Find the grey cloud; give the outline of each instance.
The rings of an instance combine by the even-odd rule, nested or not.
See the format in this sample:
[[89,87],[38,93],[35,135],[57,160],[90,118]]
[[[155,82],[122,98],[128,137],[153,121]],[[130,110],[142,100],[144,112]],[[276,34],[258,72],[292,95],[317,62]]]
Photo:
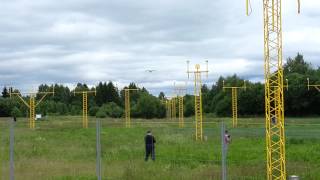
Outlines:
[[[202,63],[205,59],[209,60],[211,71],[209,78],[205,82],[212,83],[221,75],[230,75],[237,73],[247,79],[258,79],[263,76],[263,46],[262,3],[255,0],[252,5],[254,10],[251,16],[245,17],[244,2],[229,0],[206,0],[202,1],[166,0],[158,1],[142,0],[138,1],[128,0],[110,0],[106,1],[94,0],[70,0],[62,2],[51,0],[32,1],[22,0],[4,0],[0,8],[0,40],[0,61],[2,65],[0,68],[1,84],[16,84],[21,88],[26,88],[27,84],[49,83],[53,82],[71,84],[78,82],[84,82],[88,84],[96,84],[99,80],[104,81],[113,80],[120,84],[126,84],[130,82],[136,82],[149,88],[151,92],[156,93],[161,90],[169,92],[174,81],[183,82],[187,80],[186,69],[186,60],[190,60],[194,63]],[[315,28],[320,28],[317,18],[319,14],[318,8],[313,7],[317,0],[305,2],[305,8],[300,16],[296,15],[295,3],[288,3],[284,12],[284,31],[303,33],[302,27]],[[284,38],[284,57],[293,56],[298,52],[302,52],[307,60],[319,67],[320,50],[313,46],[320,41],[306,41],[300,40],[294,43],[286,44]],[[228,61],[231,66],[240,59],[239,68],[228,68]],[[146,69],[157,69],[153,74],[145,72]],[[314,48],[304,48],[310,46]]]

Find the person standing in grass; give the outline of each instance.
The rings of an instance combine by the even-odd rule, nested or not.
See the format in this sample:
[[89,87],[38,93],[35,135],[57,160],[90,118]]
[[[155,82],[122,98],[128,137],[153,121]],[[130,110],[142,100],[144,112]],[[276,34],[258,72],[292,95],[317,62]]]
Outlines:
[[151,155],[152,160],[154,161],[155,159],[155,145],[156,141],[154,137],[151,132],[152,131],[147,131],[147,133],[145,137],[145,146],[146,150],[145,155],[145,161],[148,161],[149,156]]
[[225,130],[224,137],[224,142],[225,146],[223,147],[226,149],[224,149],[226,153],[228,151],[228,147],[231,142],[231,137],[228,131],[229,130]]
[[224,139],[226,145],[229,145],[231,141],[231,137],[229,133],[228,134],[228,130],[225,130]]

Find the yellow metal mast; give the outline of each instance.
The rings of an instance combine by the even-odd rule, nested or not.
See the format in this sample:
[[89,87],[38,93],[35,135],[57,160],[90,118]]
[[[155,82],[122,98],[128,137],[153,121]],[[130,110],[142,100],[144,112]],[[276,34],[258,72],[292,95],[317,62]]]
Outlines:
[[29,127],[33,129],[34,127],[35,129],[35,97],[34,95],[30,95],[29,102],[29,117],[30,115],[29,120]]
[[130,91],[136,91],[140,89],[132,89],[126,88],[124,89],[125,97],[125,115],[126,127],[129,128],[131,127],[131,115],[130,100]]
[[[10,97],[15,96],[19,98],[21,102],[25,104],[28,107],[29,111],[29,128],[34,129],[35,127],[35,118],[36,108],[44,99],[47,95],[52,94],[54,95],[54,85],[53,87],[53,91],[49,92],[43,92],[29,93],[25,93],[29,95],[29,102],[26,101],[23,97],[20,92],[12,92],[12,88],[11,87],[9,91]],[[38,102],[36,104],[36,96],[38,95],[42,95]]]
[[187,89],[185,88],[187,87],[177,86],[174,84],[174,87],[175,93],[177,96],[178,102],[179,118],[179,128],[183,128],[184,126],[184,95]]
[[78,91],[74,90],[74,95],[78,94],[82,94],[83,110],[82,116],[82,120],[83,128],[88,128],[88,94],[89,94],[93,93],[92,94],[96,95],[96,90],[82,90],[84,91],[80,90]]
[[166,102],[167,112],[166,110],[167,114],[167,118],[170,119],[172,118],[171,113],[172,105],[171,104],[171,100],[168,99]]
[[[263,0],[264,22],[264,55],[265,89],[265,104],[266,126],[266,138],[267,160],[267,180],[286,180],[285,141],[284,114],[283,79],[283,71],[282,48],[282,20],[281,5],[282,0]],[[250,1],[246,0],[246,13],[248,16],[248,5]],[[299,8],[298,12],[300,12],[300,0],[298,0],[298,6]]]
[[171,98],[171,102],[172,108],[171,106],[171,111],[172,115],[171,113],[171,118],[174,122],[176,119],[176,98],[174,97]]
[[320,92],[320,84],[310,84],[310,80],[311,79],[307,78],[307,81],[308,85],[307,83],[308,91],[310,90],[310,87],[313,87]]
[[223,82],[223,90],[227,89],[231,89],[232,91],[232,121],[234,129],[236,126],[237,128],[238,120],[238,100],[237,93],[238,89],[245,89],[246,91],[246,85],[244,80],[244,85],[242,86],[225,86],[224,80]]
[[208,77],[208,61],[206,61],[206,66],[207,70],[204,71],[200,70],[200,65],[198,64],[195,65],[195,71],[190,71],[189,68],[189,61],[187,61],[187,71],[188,77],[189,79],[189,74],[192,73],[194,74],[194,88],[195,106],[195,115],[196,123],[195,121],[196,127],[196,140],[198,140],[202,141],[203,139],[202,118],[203,120],[202,109],[202,95],[201,90],[202,86],[201,75],[202,73],[206,73]]
[[179,108],[179,127],[182,128],[184,127],[184,97],[182,96],[178,96]]

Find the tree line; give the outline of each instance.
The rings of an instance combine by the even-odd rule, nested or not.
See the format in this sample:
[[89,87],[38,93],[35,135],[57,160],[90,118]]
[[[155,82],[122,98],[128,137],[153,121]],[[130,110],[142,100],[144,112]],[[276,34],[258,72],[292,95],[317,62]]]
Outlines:
[[[310,78],[310,84],[320,84],[320,68],[311,66],[313,65],[306,62],[301,54],[297,54],[296,58],[289,58],[283,69],[284,75],[284,79],[288,79],[289,84],[288,89],[284,88],[285,112],[286,116],[316,116],[320,114],[318,107],[320,100],[320,92],[313,88],[308,91],[306,78]],[[86,84],[78,83],[74,91],[96,90],[96,95],[92,94],[88,94],[89,116],[106,117],[114,117],[118,118],[124,116],[124,89],[120,90],[111,82],[100,82],[95,88],[89,88]],[[206,85],[202,85],[203,107],[204,113],[216,116],[231,116],[232,112],[231,105],[231,90],[223,90],[223,81],[226,86],[243,86],[244,79],[236,75],[225,77],[219,77],[216,83],[209,87]],[[66,85],[54,84],[55,96],[49,96],[36,108],[36,112],[45,115],[81,115],[82,111],[82,94],[74,94]],[[137,89],[139,90],[130,92],[131,116],[138,118],[164,118],[166,114],[166,108],[163,102],[167,96],[162,92],[156,97],[148,92],[146,88],[141,88],[132,82],[129,85],[123,88]],[[260,82],[253,82],[245,80],[247,89],[238,89],[238,110],[239,116],[264,116],[264,84]],[[26,106],[15,97],[9,98],[9,87],[4,87],[0,101],[0,116],[27,116],[29,112]],[[186,117],[194,115],[194,95],[184,95],[184,114]],[[50,91],[53,87],[42,83],[37,90],[42,91]],[[42,96],[37,94],[36,99],[39,100]],[[22,97],[28,102],[28,96]],[[12,91],[19,92],[13,89]]]

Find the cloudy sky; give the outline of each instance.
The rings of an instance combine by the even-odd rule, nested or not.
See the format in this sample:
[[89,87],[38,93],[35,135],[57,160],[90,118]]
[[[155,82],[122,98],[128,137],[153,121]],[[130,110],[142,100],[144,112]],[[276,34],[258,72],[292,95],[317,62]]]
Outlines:
[[[263,49],[262,0],[252,0],[252,13],[250,17],[245,16],[245,0],[96,0],[67,0],[63,1],[49,0],[0,0],[0,70],[1,86],[10,85],[23,90],[30,90],[42,83],[61,83],[72,87],[78,82],[94,85],[101,81],[113,81],[120,87],[132,82],[145,87],[156,95],[160,90],[171,94],[173,83],[182,84],[187,81],[186,60],[190,60],[190,67],[193,68],[195,63],[200,63],[205,68],[205,60],[209,60],[209,77],[203,81],[211,84],[221,75],[231,75],[235,73],[244,78],[255,81],[263,79]],[[283,0],[283,28],[284,58],[295,56],[297,52],[301,52],[307,61],[311,62],[314,66],[320,66],[320,0],[302,0],[301,15],[297,14],[297,0]],[[157,70],[151,74],[145,71],[149,69]],[[193,81],[188,81],[190,87]]]

